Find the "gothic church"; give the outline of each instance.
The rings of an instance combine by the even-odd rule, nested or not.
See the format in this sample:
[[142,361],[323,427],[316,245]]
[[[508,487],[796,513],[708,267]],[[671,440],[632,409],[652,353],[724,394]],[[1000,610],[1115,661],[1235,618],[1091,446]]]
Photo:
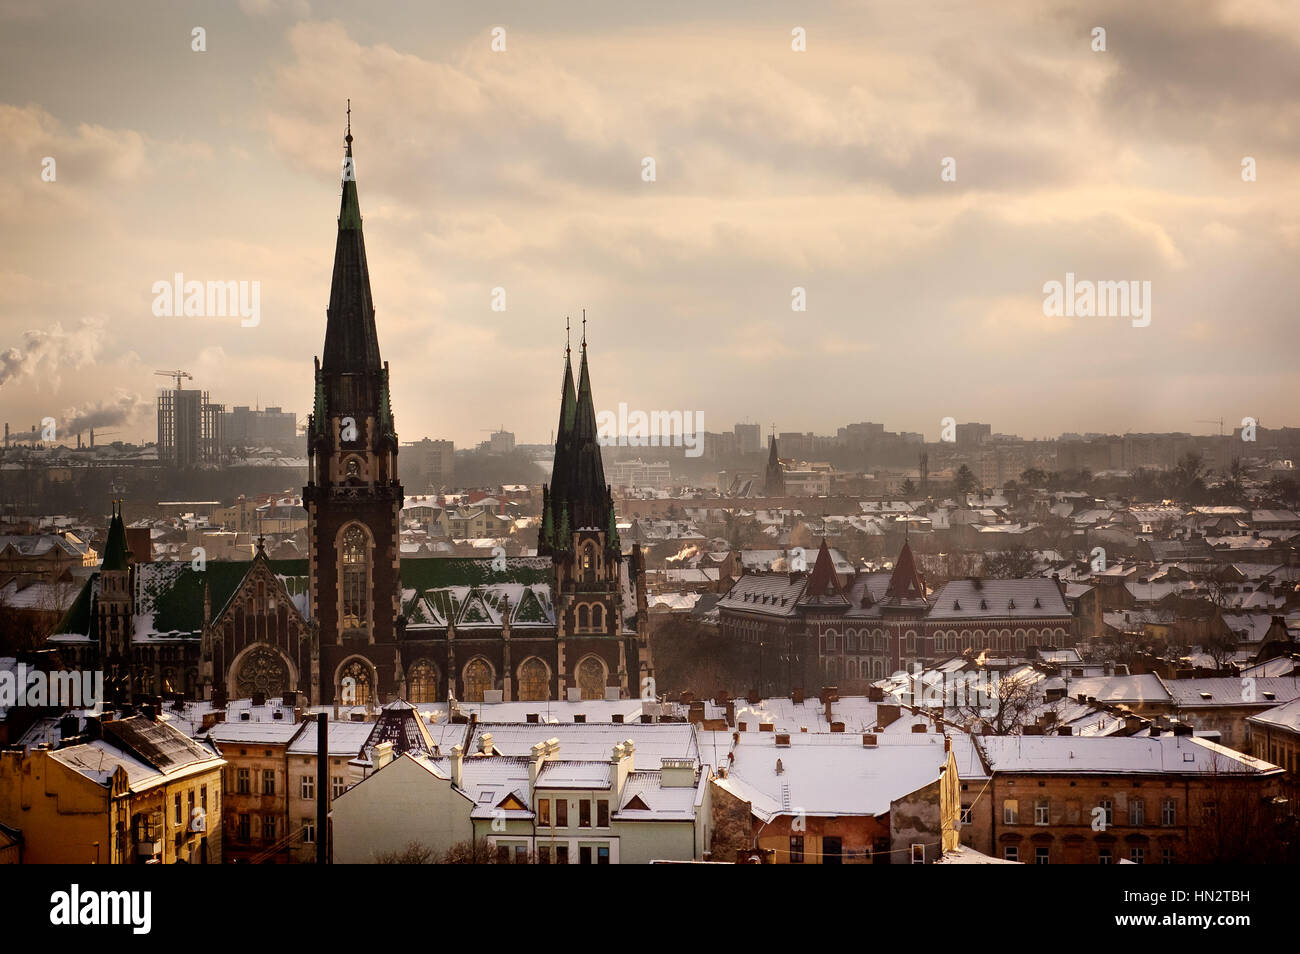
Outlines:
[[308,473],[302,499],[308,515],[308,560],[269,560],[260,543],[252,562],[139,563],[130,559],[120,510],[114,509],[103,565],[87,584],[49,643],[66,667],[105,669],[106,686],[122,700],[174,693],[196,698],[298,695],[314,704],[373,705],[400,698],[413,702],[632,697],[653,686],[643,557],[638,545],[623,553],[600,452],[585,333],[576,387],[568,347],[565,356],[553,471],[545,486],[536,557],[507,559],[503,570],[492,558],[400,558],[400,520],[404,497],[398,473],[398,442],[387,365],[380,354],[349,131],[323,354],[315,363],[313,410],[308,419]]

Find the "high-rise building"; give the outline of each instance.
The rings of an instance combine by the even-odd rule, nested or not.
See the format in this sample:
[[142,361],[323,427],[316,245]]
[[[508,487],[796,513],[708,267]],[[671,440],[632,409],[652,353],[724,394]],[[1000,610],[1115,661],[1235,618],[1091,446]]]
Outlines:
[[199,464],[220,462],[223,449],[223,405],[210,403],[208,392],[195,389],[178,389],[160,390],[158,397],[158,420],[157,441],[159,460],[176,468],[189,468]]
[[762,450],[761,439],[761,424],[738,423],[733,427],[736,439],[736,451],[741,454],[753,454],[758,453]]
[[450,490],[455,488],[455,449],[454,442],[447,440],[434,440],[425,438],[419,441],[403,445],[403,453],[407,462],[403,468],[409,471],[413,468],[419,486],[437,490]]
[[284,412],[281,407],[271,407],[261,410],[251,409],[247,406],[236,406],[222,414],[223,438],[227,447],[254,448],[267,446],[279,449],[290,449],[297,441],[297,430],[296,415],[292,412]]

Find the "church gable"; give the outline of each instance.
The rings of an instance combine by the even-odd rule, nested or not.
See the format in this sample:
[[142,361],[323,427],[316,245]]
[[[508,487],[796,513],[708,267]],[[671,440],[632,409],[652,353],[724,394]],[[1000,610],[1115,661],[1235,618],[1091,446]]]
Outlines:
[[464,601],[457,621],[457,625],[492,624],[500,625],[500,616],[489,605],[483,592],[477,588],[469,592]]
[[213,625],[225,624],[237,607],[252,607],[256,614],[271,612],[273,603],[275,608],[284,605],[292,618],[300,627],[306,624],[306,618],[300,608],[300,602],[289,589],[285,582],[299,578],[275,574],[264,557],[259,557],[247,564],[242,564],[247,570],[235,590],[218,612],[215,598],[213,602]]
[[522,589],[519,600],[513,611],[512,625],[552,625],[554,620],[548,606],[543,605],[542,600],[537,593],[538,587],[529,586]]

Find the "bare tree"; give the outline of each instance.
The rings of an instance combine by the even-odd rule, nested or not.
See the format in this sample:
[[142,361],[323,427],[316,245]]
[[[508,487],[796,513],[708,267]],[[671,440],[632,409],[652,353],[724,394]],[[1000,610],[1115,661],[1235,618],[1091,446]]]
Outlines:
[[376,856],[376,864],[429,864],[434,862],[435,853],[432,848],[420,842],[412,840],[404,849],[381,853]]
[[1032,723],[1035,711],[1042,700],[1035,676],[1030,672],[1023,670],[1014,674],[990,678],[986,697],[980,699],[979,694],[970,693],[956,708],[970,728],[983,728],[992,734],[1001,736],[1020,734],[1025,726]]
[[499,854],[495,845],[485,838],[474,840],[464,840],[453,845],[440,855],[437,863],[444,864],[493,864],[500,863]]
[[1036,568],[1035,552],[1022,544],[1017,544],[1008,549],[987,554],[984,561],[985,574],[990,578],[999,579],[1018,579],[1032,576]]

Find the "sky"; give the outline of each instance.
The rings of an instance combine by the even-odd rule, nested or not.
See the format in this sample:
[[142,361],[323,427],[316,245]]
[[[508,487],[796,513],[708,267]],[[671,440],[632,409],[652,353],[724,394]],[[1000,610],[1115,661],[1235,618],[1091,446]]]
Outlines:
[[[323,337],[337,215],[346,101],[351,98],[355,161],[381,348],[389,362],[400,439],[448,438],[465,447],[502,425],[524,442],[548,440],[557,413],[567,316],[586,314],[596,407],[702,412],[705,430],[728,430],[737,420],[828,434],[846,422],[875,421],[937,440],[944,416],[1031,438],[1086,431],[1216,431],[1252,415],[1266,426],[1299,425],[1300,9],[1293,2],[893,3],[656,2],[374,3],[268,0],[214,3],[5,0],[0,13],[0,416],[17,431],[52,416],[63,431],[96,423],[107,439],[154,438],[157,370],[183,369],[218,402],[307,412]],[[187,280],[259,283],[260,319],[155,315],[153,285],[179,273]],[[1044,314],[1045,283],[1088,280],[1150,283],[1149,324],[1116,316]]]

